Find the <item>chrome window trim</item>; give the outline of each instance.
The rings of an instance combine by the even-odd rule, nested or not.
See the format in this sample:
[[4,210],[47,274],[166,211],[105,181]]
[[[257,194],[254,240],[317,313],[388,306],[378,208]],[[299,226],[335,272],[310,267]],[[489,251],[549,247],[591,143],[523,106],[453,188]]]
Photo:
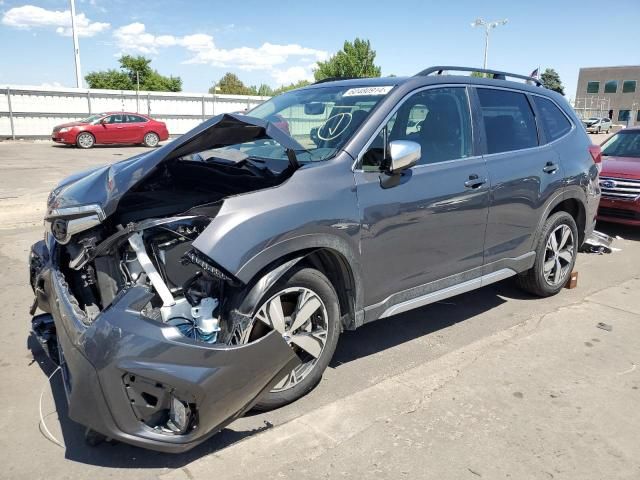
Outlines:
[[[470,84],[466,85],[446,83],[421,87],[406,94],[396,105],[392,110],[384,119],[362,149],[352,164],[351,168],[353,172],[373,173],[380,173],[376,171],[366,172],[361,168],[357,168],[367,150],[376,137],[396,112],[409,98],[415,94],[428,89],[453,87],[464,88],[469,106],[469,110],[471,117],[472,143],[476,141],[476,133],[473,124],[473,113],[468,88],[482,88],[500,90],[504,90],[527,95],[538,96],[551,101],[560,111],[569,122],[571,126],[570,130],[560,137],[550,142],[527,148],[502,152],[480,155],[449,160],[442,162],[438,162],[438,164],[453,162],[478,158],[490,158],[497,155],[501,155],[511,153],[525,152],[544,147],[551,146],[560,141],[575,131],[577,127],[575,123],[571,118],[553,98],[545,95],[515,88],[500,86]],[[538,119],[532,106],[531,107],[537,127]],[[423,164],[412,167],[413,169],[434,164]]]
[[[414,95],[426,90],[441,88],[460,88],[464,89],[467,100],[469,111],[469,117],[472,136],[471,140],[473,145],[475,140],[474,133],[471,106],[468,89],[469,85],[457,83],[443,83],[438,84],[423,86],[409,92],[403,97],[397,103],[391,111],[387,115],[376,129],[354,160],[351,167],[352,172],[379,173],[379,171],[370,172],[366,172],[361,168],[356,167],[361,163],[363,155],[364,155],[379,133],[384,128],[391,118],[408,99]],[[479,156],[473,156],[439,162],[437,164],[454,161],[465,160]],[[431,165],[433,164],[423,164],[412,167],[413,170],[418,167]]]

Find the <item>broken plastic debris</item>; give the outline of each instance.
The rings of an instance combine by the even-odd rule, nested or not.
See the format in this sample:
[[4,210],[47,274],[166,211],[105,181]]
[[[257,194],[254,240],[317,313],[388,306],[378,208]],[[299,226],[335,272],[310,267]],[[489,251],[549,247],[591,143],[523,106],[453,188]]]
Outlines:
[[[585,247],[584,251],[591,253],[596,253],[600,255],[606,253],[610,253],[620,251],[620,249],[612,247],[611,245],[613,242],[614,238],[601,232],[596,231],[594,230],[590,236],[585,240]],[[618,235],[615,239],[621,239]]]
[[608,324],[602,323],[604,322],[598,322],[596,326],[601,329],[608,331],[612,331],[612,326]]

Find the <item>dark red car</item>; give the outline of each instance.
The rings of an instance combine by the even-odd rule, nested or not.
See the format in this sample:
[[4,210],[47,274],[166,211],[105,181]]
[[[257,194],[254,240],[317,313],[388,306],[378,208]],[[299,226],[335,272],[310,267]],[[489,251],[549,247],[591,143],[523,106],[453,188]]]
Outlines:
[[640,226],[640,127],[621,130],[601,145],[603,158],[600,178],[601,196],[598,213],[598,220]]
[[54,142],[75,145],[81,148],[90,148],[97,144],[142,144],[148,147],[156,147],[159,142],[168,138],[169,134],[165,123],[157,121],[147,116],[138,113],[120,112],[109,112],[94,115],[79,121],[64,124],[54,127],[51,138]]

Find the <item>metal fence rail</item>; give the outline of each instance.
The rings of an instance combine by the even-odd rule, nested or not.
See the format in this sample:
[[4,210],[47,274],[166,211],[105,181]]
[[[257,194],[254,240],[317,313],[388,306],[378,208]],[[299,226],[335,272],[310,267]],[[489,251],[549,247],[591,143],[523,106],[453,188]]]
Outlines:
[[188,93],[106,90],[66,88],[50,88],[19,86],[8,86],[0,91],[0,138],[28,138],[49,137],[54,126],[58,124],[78,120],[92,114],[108,111],[126,111],[144,113],[167,123],[170,134],[182,134],[206,119],[218,114],[242,111],[252,108],[269,98],[258,96],[196,94]]

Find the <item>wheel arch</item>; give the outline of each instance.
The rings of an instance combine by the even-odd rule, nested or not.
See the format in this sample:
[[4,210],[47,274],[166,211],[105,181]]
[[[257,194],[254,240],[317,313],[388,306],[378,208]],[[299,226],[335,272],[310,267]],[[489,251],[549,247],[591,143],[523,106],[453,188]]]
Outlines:
[[575,220],[578,230],[578,242],[581,246],[585,239],[586,219],[586,210],[584,194],[580,188],[573,188],[557,194],[549,200],[543,214],[540,219],[532,243],[532,248],[534,249],[546,221],[550,216],[559,211],[564,211],[570,214]]
[[84,134],[87,134],[92,136],[94,140],[94,144],[98,143],[97,142],[97,139],[95,134],[92,132],[88,130],[82,130],[78,132],[75,138],[75,144],[77,145],[79,137]]
[[360,290],[359,271],[343,252],[328,246],[316,246],[290,251],[264,265],[246,282],[245,287],[239,294],[240,298],[233,303],[239,305],[237,311],[244,315],[251,315],[266,292],[279,280],[297,266],[305,265],[321,272],[327,277],[334,288],[338,298],[342,329],[354,329],[363,323],[358,312],[362,312],[361,303],[362,294]]

